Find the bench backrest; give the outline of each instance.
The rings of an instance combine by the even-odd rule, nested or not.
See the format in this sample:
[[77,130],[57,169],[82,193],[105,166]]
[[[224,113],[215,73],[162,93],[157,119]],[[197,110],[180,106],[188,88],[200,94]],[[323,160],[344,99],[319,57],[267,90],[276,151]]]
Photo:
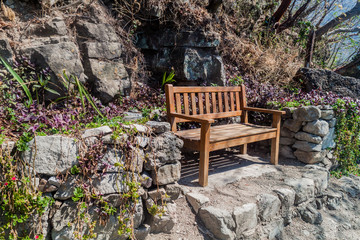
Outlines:
[[[219,118],[223,118],[237,116],[241,115],[242,109],[246,106],[245,89],[244,85],[231,87],[196,87],[192,86],[186,87],[175,87],[169,84],[165,86],[166,94],[166,99],[168,116],[172,113],[176,113],[188,115],[197,115],[214,119]],[[177,118],[175,122],[188,122],[188,120]]]

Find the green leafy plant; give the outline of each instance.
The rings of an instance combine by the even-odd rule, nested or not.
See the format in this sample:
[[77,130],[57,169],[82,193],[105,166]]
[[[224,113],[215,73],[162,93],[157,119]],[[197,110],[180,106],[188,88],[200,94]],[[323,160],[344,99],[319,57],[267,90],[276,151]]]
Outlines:
[[166,71],[163,75],[162,82],[162,88],[167,84],[175,82],[175,80],[173,79],[175,75],[175,71],[173,69],[167,77],[167,75]]
[[42,101],[44,102],[45,100],[45,91],[46,91],[53,94],[58,95],[60,96],[59,92],[56,91],[48,87],[50,78],[50,76],[45,77],[45,79],[41,74],[38,78],[36,83],[32,85],[32,89],[34,93],[35,92],[37,102],[39,103],[40,102],[39,95],[41,94],[43,97]]
[[236,75],[235,77],[231,78],[228,80],[229,84],[231,84],[233,86],[239,86],[244,83],[244,81],[241,76]]
[[84,194],[84,190],[80,187],[76,187],[74,190],[73,194],[75,195],[72,198],[73,201],[76,202],[78,201],[85,196]]
[[80,173],[80,169],[76,166],[78,165],[74,165],[70,170],[71,174],[74,175],[79,174]]
[[31,93],[29,89],[23,80],[15,71],[5,59],[0,55],[0,60],[1,62],[5,67],[11,74],[14,78],[21,86],[23,90],[28,98],[29,104],[31,104],[33,103],[33,99]]

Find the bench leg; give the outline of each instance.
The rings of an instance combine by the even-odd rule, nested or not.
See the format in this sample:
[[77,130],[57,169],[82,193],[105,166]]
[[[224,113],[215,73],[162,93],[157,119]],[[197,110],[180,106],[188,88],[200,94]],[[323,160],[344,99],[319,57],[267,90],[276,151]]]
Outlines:
[[270,159],[271,164],[277,165],[278,164],[279,150],[280,132],[281,114],[274,114],[273,116],[273,120],[272,127],[277,128],[276,137],[271,140],[271,161]]
[[201,128],[200,149],[200,156],[199,177],[199,184],[204,187],[208,185],[208,177],[209,161],[209,157],[210,137],[210,124],[208,123],[202,123]]
[[247,154],[247,144],[242,144],[244,145],[240,146],[240,153],[243,154]]
[[271,158],[270,163],[274,165],[278,165],[279,149],[279,138],[273,138],[271,141]]

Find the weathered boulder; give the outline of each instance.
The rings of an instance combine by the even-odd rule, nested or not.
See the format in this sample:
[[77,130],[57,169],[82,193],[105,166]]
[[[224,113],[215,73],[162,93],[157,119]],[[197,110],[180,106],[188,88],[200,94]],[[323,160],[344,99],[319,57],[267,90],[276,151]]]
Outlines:
[[186,194],[186,198],[188,202],[189,202],[193,209],[194,209],[195,213],[198,213],[199,209],[205,204],[209,202],[210,200],[209,198],[199,193],[196,193],[190,192]]
[[181,194],[182,189],[180,185],[176,183],[172,184],[169,184],[165,186],[165,189],[167,194],[170,198],[171,200],[175,200],[179,198]]
[[173,183],[179,180],[181,175],[181,163],[179,162],[177,162],[173,164],[169,164],[159,167],[156,172],[154,171],[152,171],[153,184],[164,185],[168,184]]
[[124,112],[124,116],[123,120],[126,121],[133,121],[142,119],[143,117],[142,113],[134,112]]
[[293,114],[293,117],[295,121],[307,121],[307,122],[316,120],[320,118],[321,114],[321,113],[320,109],[314,106],[305,106],[296,109]]
[[117,42],[87,42],[83,43],[83,49],[85,56],[89,58],[114,60],[112,59],[120,58],[122,53],[122,47],[121,43]]
[[274,191],[277,195],[281,202],[281,215],[284,219],[286,225],[291,223],[292,215],[291,211],[291,207],[294,205],[295,199],[295,191],[292,189],[285,188],[281,188],[279,189],[275,189]]
[[304,132],[298,132],[295,134],[295,138],[299,140],[306,141],[312,143],[320,144],[322,142],[322,138],[319,136],[312,134]]
[[112,133],[112,131],[110,127],[108,126],[101,126],[101,127],[89,129],[84,130],[82,136],[83,140],[84,138],[93,137],[99,137],[107,135]]
[[335,140],[334,142],[335,136],[335,128],[333,127],[334,128],[330,128],[328,134],[324,137],[322,145],[322,149],[334,148],[336,145]]
[[295,190],[295,204],[297,205],[310,199],[314,198],[315,190],[315,184],[313,179],[306,178],[302,178],[300,179],[285,179],[285,184],[291,187]]
[[11,64],[12,64],[14,55],[10,45],[9,40],[2,35],[0,35],[0,55]]
[[309,92],[314,89],[317,89],[325,91],[330,91],[335,93],[341,96],[346,96],[356,98],[360,97],[360,79],[349,77],[345,77],[336,73],[332,71],[320,69],[304,68],[298,69],[298,71],[294,79],[297,80],[302,79],[306,91]]
[[281,127],[280,134],[281,137],[292,138],[294,137],[296,133],[294,132],[293,132],[287,128]]
[[82,20],[78,20],[75,24],[78,36],[87,39],[91,39],[100,42],[119,42],[119,38],[116,33],[114,27],[109,24],[101,23],[93,23]]
[[237,239],[238,238],[240,238],[244,232],[248,232],[249,231],[254,230],[257,225],[257,205],[253,203],[247,203],[249,204],[245,204],[240,207],[235,207],[234,211],[233,212],[233,217],[235,221],[236,225],[236,230],[235,230]]
[[121,60],[116,61],[106,61],[94,59],[89,59],[89,64],[87,67],[87,71],[86,73],[90,79],[88,80],[94,83],[95,90],[100,99],[103,103],[107,103],[112,100],[117,96],[122,95],[126,95],[130,92],[131,85],[128,73],[125,66]]
[[78,156],[78,148],[76,142],[73,138],[66,137],[59,135],[53,135],[51,136],[37,136],[29,142],[29,150],[23,152],[22,157],[25,162],[30,166],[34,166],[35,172],[39,174],[53,175],[57,175],[58,172],[64,173],[68,170],[74,165],[78,164],[77,154]]
[[161,232],[166,233],[170,233],[174,226],[175,226],[176,220],[176,204],[174,203],[168,203],[164,214],[161,216],[157,214],[156,215],[152,215],[149,220],[150,230],[151,233],[159,233]]
[[332,120],[330,119],[334,118],[334,111],[332,110],[321,110],[321,117],[319,118],[326,120]]
[[321,195],[319,194],[321,194],[327,189],[328,185],[329,178],[330,176],[329,172],[325,169],[317,166],[310,166],[308,171],[303,174],[303,177],[306,178],[312,179],[314,180],[315,188],[315,194]]
[[291,159],[296,159],[296,158],[291,147],[285,145],[281,145],[279,151],[279,155],[284,158]]
[[271,194],[262,194],[256,197],[257,201],[257,205],[259,210],[259,218],[263,221],[269,221],[276,216],[280,209],[281,203],[278,197]]
[[148,235],[149,235],[150,231],[150,226],[147,224],[143,224],[145,225],[141,225],[139,228],[135,229],[134,228],[134,233],[137,240],[145,240]]
[[152,129],[152,130],[155,134],[159,134],[164,133],[170,131],[170,123],[166,122],[149,121],[146,123],[146,127],[147,126]]
[[293,138],[281,137],[280,140],[280,144],[283,145],[287,145],[285,146],[292,145],[296,142],[296,139]]
[[309,204],[305,207],[302,207],[298,208],[298,210],[303,221],[308,222],[306,223],[317,224],[321,224],[323,219],[321,213],[318,211],[313,207]]
[[61,184],[57,192],[55,193],[54,198],[60,200],[66,200],[72,198],[74,195],[74,191],[76,186],[76,178],[71,176],[66,180],[66,181]]
[[320,120],[316,120],[311,122],[310,122],[306,124],[303,128],[304,131],[309,133],[317,135],[322,137],[326,136],[329,132],[329,125],[326,121]]
[[199,212],[199,216],[205,226],[216,238],[226,240],[231,240],[235,238],[235,235],[233,231],[234,230],[236,225],[231,214],[228,211],[210,206],[206,207],[200,208]]
[[[96,191],[100,194],[104,194],[102,195],[109,194],[120,193],[126,190],[127,188],[125,181],[126,176],[123,175],[125,174],[113,173],[106,173],[102,175],[103,176],[93,178],[93,186]],[[132,174],[128,174],[130,175],[129,178]]]
[[183,141],[178,138],[174,134],[170,132],[165,133],[160,135],[152,139],[153,140],[149,143],[150,147],[149,151],[146,155],[147,160],[145,164],[145,170],[153,170],[155,166],[158,167],[165,165],[163,164],[174,163],[181,159],[181,149],[183,145]]
[[320,162],[322,162],[325,157],[325,152],[307,152],[299,150],[296,150],[294,153],[294,154],[298,160],[304,163],[308,164],[312,164]]
[[[287,128],[293,132],[297,132],[301,129],[303,121],[301,120],[298,121],[293,119],[289,119],[285,120],[285,121],[283,125],[283,127]],[[296,113],[296,110],[295,111]]]
[[306,141],[296,141],[294,145],[292,147],[302,151],[309,152],[320,152],[322,149],[322,145],[320,144],[310,143]]
[[29,29],[27,31],[28,34],[30,34],[34,35],[38,37],[50,37],[55,35],[64,36],[67,34],[67,27],[65,22],[63,18],[61,17],[55,17],[47,20],[40,24],[36,24],[30,25]]

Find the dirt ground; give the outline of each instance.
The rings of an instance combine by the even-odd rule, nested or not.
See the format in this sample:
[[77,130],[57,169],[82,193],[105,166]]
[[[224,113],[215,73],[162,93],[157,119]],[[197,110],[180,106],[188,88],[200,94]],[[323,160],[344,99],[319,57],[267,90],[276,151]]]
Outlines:
[[[275,166],[269,164],[269,155],[260,155],[251,151],[249,155],[241,155],[233,151],[223,151],[212,153],[209,175],[209,186],[203,188],[197,184],[198,170],[197,155],[186,156],[186,160],[182,164],[182,177],[179,183],[185,193],[188,191],[197,192],[209,197],[210,201],[207,205],[232,211],[236,206],[240,206],[246,203],[256,202],[255,196],[264,193],[271,193],[275,188],[284,187],[284,179],[289,178],[299,178],[306,170],[303,164],[296,161],[288,161],[280,160],[279,165]],[[360,240],[360,210],[354,211],[354,209],[360,208],[360,198],[351,203],[346,203],[339,209],[330,211],[324,208],[320,211],[323,217],[323,223],[320,225],[312,225],[301,220],[301,218],[294,218],[292,223],[284,228],[282,240],[299,240],[324,239],[335,240],[339,239],[350,240]],[[185,197],[182,196],[174,202],[177,204],[176,219],[176,224],[170,234],[150,234],[146,240],[184,240],[211,239],[207,230],[196,216],[195,213],[187,202]],[[337,179],[332,178],[328,187],[338,191],[336,184]],[[354,226],[359,226],[359,229],[354,229]]]

